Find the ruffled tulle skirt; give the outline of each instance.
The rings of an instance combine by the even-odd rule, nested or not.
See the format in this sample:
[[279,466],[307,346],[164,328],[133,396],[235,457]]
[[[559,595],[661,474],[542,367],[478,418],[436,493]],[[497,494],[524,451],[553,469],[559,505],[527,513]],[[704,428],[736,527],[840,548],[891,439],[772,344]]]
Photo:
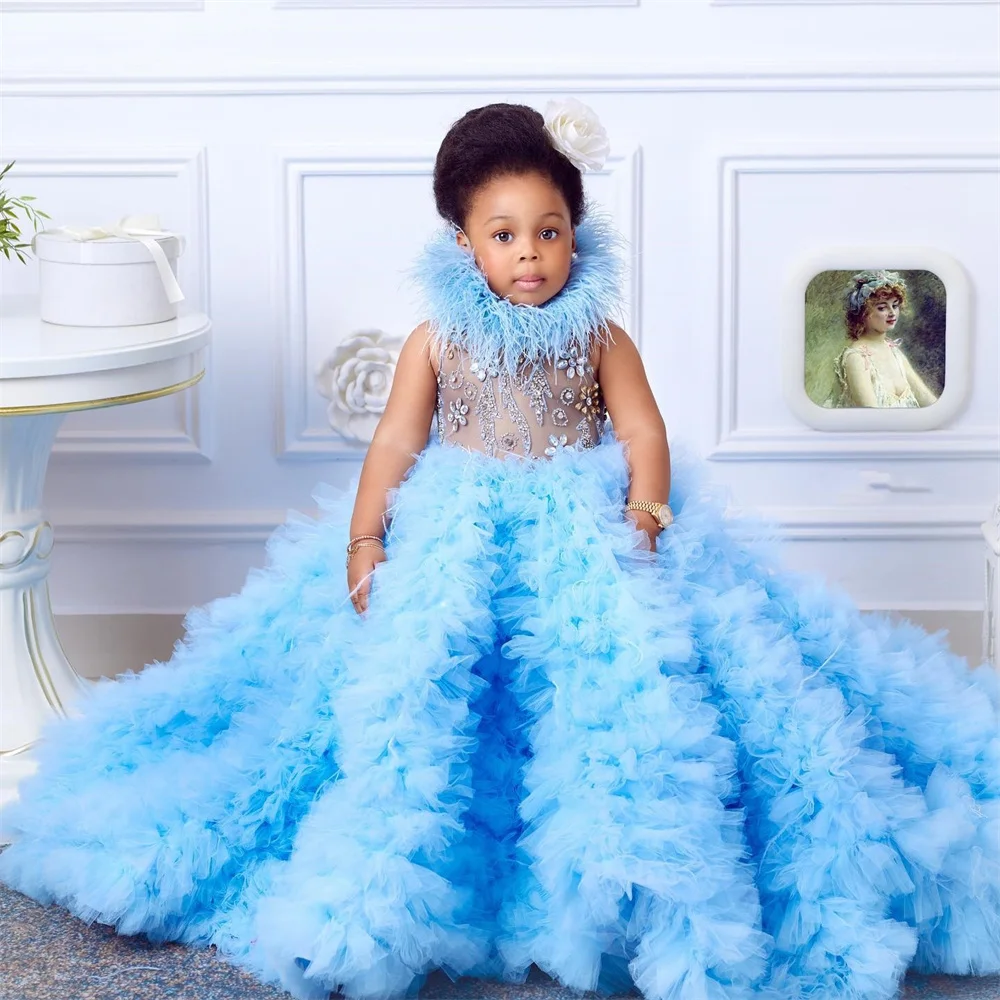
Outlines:
[[0,879],[29,895],[129,933],[207,946],[298,997],[386,998],[415,993],[431,970],[523,982],[532,963],[569,986],[610,990],[636,985],[647,998],[696,1000],[753,997],[877,1000],[894,996],[905,969],[979,974],[1000,971],[1000,758],[996,674],[951,655],[941,637],[859,611],[824,583],[783,572],[770,546],[727,519],[692,464],[675,463],[671,501],[677,518],[652,553],[622,511],[629,475],[622,446],[610,436],[593,450],[561,450],[550,460],[498,459],[437,443],[428,446],[392,498],[388,559],[374,571],[369,612],[358,618],[348,599],[343,559],[355,489],[318,496],[321,518],[293,517],[270,539],[267,568],[252,572],[241,592],[192,612],[171,661],[94,685],[76,718],[49,725],[39,749],[40,766],[7,818],[15,842],[0,856]]

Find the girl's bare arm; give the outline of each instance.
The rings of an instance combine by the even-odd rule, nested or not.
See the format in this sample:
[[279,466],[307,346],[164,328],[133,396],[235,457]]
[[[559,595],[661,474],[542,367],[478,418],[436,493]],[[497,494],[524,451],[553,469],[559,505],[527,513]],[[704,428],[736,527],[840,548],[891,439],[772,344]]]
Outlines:
[[[609,324],[615,342],[600,347],[597,376],[617,438],[626,444],[630,471],[629,499],[667,502],[670,486],[670,454],[665,425],[649,384],[639,352],[626,332],[614,324]],[[644,512],[632,512],[637,516],[632,519],[653,538],[660,529],[654,517]]]
[[427,443],[436,401],[437,384],[430,353],[432,348],[428,333],[428,323],[424,322],[411,332],[401,348],[385,410],[380,419],[363,463],[350,528],[351,538],[362,534],[383,535],[388,492],[399,485]]

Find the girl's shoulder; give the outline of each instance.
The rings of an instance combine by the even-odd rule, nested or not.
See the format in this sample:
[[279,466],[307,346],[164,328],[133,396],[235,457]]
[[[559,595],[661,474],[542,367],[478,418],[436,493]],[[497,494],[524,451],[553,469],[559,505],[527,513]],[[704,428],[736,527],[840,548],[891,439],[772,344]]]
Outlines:
[[591,341],[588,354],[590,364],[595,374],[599,371],[602,354],[602,341],[601,337],[596,335],[591,337]]
[[605,353],[613,348],[624,339],[631,341],[629,334],[620,326],[613,321],[607,320],[603,329],[599,331],[594,331],[591,335],[589,354],[590,360],[596,373],[599,369],[601,360]]
[[430,366],[436,378],[439,373],[439,359],[441,340],[440,336],[434,331],[430,320],[425,320],[413,329],[406,340],[419,343],[421,357]]

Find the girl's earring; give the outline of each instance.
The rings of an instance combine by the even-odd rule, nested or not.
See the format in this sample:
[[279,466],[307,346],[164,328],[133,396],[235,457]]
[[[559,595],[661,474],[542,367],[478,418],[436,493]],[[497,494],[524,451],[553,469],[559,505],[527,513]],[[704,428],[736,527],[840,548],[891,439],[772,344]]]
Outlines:
[[571,255],[571,259],[576,260],[578,257],[578,252],[574,250]]

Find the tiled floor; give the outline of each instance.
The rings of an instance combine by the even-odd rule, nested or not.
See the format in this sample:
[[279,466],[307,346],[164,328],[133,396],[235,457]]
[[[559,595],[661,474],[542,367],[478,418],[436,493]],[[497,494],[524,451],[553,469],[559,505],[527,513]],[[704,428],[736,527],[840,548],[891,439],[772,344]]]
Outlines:
[[[216,957],[210,949],[190,949],[174,945],[156,946],[139,937],[120,937],[105,925],[87,925],[57,907],[44,908],[0,885],[0,1000],[288,1000],[288,994],[262,984]],[[525,985],[512,985],[467,979],[453,983],[440,973],[431,975],[420,994],[420,1000],[578,1000],[579,995],[562,988],[536,970]],[[910,976],[899,1000],[944,1000],[951,997],[966,1000],[999,1000],[1000,976],[983,979]]]

